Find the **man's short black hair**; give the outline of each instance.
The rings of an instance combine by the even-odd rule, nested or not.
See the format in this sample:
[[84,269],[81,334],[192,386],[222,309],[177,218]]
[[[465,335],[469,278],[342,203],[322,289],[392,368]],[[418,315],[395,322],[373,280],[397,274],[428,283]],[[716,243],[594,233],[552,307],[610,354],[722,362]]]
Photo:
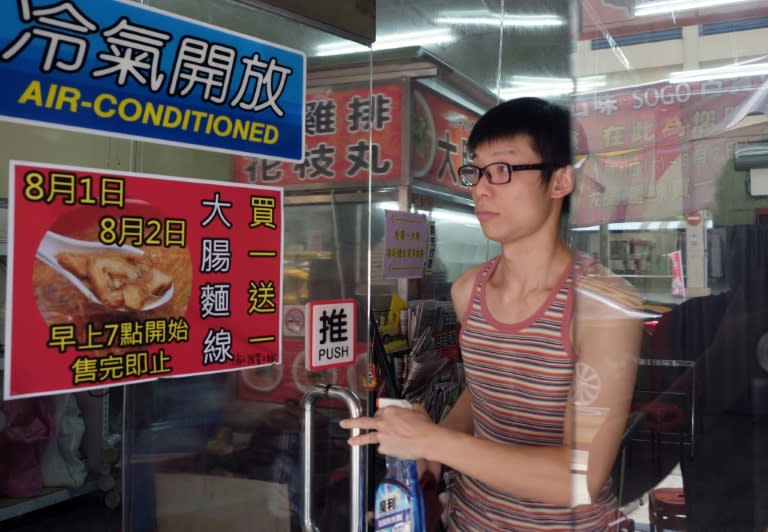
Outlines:
[[[572,163],[571,123],[569,111],[558,105],[536,97],[523,97],[504,102],[488,110],[475,124],[470,134],[467,144],[468,152],[472,155],[478,146],[486,142],[508,139],[521,134],[529,136],[533,149],[541,156],[541,162],[554,164],[552,169],[542,171],[543,182],[548,183],[554,170]],[[569,196],[563,200],[562,213],[569,211]]]

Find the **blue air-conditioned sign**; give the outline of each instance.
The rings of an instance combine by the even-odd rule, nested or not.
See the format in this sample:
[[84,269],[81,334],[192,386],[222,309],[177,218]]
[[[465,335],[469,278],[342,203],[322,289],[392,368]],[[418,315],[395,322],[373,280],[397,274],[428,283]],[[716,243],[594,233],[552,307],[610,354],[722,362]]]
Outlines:
[[12,121],[38,124],[213,150],[300,162],[303,158],[304,111],[306,60],[304,53],[124,0],[4,0],[0,5],[0,115]]

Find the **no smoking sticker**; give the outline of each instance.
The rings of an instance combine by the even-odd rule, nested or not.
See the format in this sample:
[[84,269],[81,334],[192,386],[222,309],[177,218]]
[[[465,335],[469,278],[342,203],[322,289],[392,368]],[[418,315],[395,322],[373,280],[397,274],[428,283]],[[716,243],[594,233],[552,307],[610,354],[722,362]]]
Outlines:
[[298,337],[304,336],[306,331],[306,310],[304,306],[294,305],[286,305],[284,309],[283,318],[283,328],[285,336]]

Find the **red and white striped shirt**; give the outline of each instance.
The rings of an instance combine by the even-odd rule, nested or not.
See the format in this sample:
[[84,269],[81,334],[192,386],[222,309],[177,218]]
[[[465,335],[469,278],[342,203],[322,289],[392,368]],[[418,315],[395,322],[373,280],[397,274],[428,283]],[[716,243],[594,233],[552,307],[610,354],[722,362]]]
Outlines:
[[[584,269],[583,259],[578,254],[575,263],[563,273],[557,285],[537,312],[522,323],[507,324],[496,321],[487,309],[485,298],[485,288],[499,262],[499,256],[486,263],[477,276],[468,308],[461,327],[460,342],[466,378],[466,385],[471,397],[475,437],[501,443],[538,446],[562,446],[564,434],[564,418],[570,394],[575,362],[574,348],[571,344],[569,330],[575,293],[575,272]],[[608,482],[595,504],[572,507],[554,505],[513,496],[463,474],[459,474],[450,485],[449,530],[474,531],[509,530],[524,531],[560,530],[607,530],[618,506]]]

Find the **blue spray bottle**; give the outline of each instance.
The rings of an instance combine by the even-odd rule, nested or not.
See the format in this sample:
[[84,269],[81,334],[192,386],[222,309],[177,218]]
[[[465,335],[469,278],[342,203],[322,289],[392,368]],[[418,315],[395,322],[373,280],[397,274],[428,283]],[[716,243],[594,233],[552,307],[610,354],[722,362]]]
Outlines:
[[[416,461],[385,456],[387,470],[384,478],[378,485],[375,496],[374,522],[376,532],[425,532],[425,514],[423,496],[419,481]],[[404,400],[390,399],[378,399],[378,407],[395,406],[406,408],[411,408],[411,404]]]

